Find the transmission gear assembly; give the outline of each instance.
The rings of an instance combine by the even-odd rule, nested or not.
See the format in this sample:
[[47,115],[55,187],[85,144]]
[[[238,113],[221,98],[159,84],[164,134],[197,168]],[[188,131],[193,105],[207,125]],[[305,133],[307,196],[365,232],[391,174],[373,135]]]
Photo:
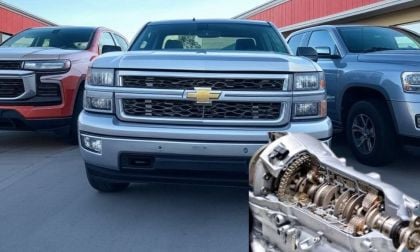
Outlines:
[[250,163],[250,190],[249,194],[250,206],[250,246],[253,251],[376,251],[411,251],[420,252],[420,231],[419,202],[405,195],[394,187],[381,181],[380,177],[377,173],[363,174],[347,166],[344,159],[337,158],[328,146],[307,135],[287,133],[270,133],[271,142],[259,150],[253,157]]

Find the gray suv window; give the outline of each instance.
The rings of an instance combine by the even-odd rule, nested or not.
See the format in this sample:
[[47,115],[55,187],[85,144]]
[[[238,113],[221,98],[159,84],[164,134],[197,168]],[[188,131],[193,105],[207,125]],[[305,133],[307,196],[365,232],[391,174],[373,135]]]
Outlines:
[[420,37],[416,35],[397,28],[377,27],[347,27],[343,28],[338,28],[339,32],[345,43],[349,51],[353,53],[362,53],[386,50],[400,50],[405,49],[416,50],[420,50]]
[[329,47],[332,54],[336,53],[336,45],[334,41],[329,32],[324,30],[319,30],[321,31],[314,31],[311,35],[308,46],[311,47],[315,48],[320,47]]
[[289,42],[288,43],[291,49],[293,54],[296,54],[297,50],[298,47],[302,46],[305,35],[305,33],[300,33],[302,34],[298,34],[290,38]]

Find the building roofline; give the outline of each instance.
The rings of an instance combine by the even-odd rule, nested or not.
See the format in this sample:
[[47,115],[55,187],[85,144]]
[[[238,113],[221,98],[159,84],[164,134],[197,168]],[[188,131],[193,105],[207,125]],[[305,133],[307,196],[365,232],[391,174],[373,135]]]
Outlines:
[[290,1],[288,0],[272,0],[268,2],[260,5],[252,9],[242,13],[238,15],[233,17],[235,19],[245,19],[254,15],[262,12],[268,9],[272,8],[285,2]]
[[278,27],[282,32],[286,32],[303,29],[304,28],[320,25],[325,23],[329,23],[341,20],[342,21],[350,22],[356,18],[358,19],[366,17],[366,18],[372,15],[379,15],[384,11],[391,8],[395,11],[406,8],[415,6],[420,5],[420,3],[412,0],[384,0],[379,2],[356,8],[345,11],[327,16],[306,21],[283,27]]
[[22,15],[29,18],[42,23],[46,25],[53,26],[55,26],[58,25],[48,20],[32,14],[23,10],[19,9],[19,8],[8,3],[3,2],[5,1],[0,0],[0,6],[18,14]]
[[[283,32],[287,32],[302,29],[308,27],[319,25],[328,22],[332,22],[340,20],[344,20],[349,21],[356,16],[360,17],[367,16],[373,14],[375,15],[386,9],[392,8],[395,10],[399,10],[395,7],[405,8],[420,5],[420,1],[406,0],[382,0],[382,1],[352,9],[348,10],[338,13],[310,20],[305,21],[291,25],[283,27],[278,28]],[[274,0],[258,6],[250,10],[238,15],[233,18],[237,19],[245,19],[268,10],[288,1],[290,0]]]

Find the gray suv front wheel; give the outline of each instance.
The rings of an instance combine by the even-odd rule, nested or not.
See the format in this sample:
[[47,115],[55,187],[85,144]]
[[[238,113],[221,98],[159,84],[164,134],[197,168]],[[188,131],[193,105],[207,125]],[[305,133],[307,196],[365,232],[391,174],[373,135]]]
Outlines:
[[393,161],[395,156],[397,142],[395,133],[391,118],[386,108],[386,104],[378,100],[373,100],[369,100],[356,102],[350,109],[346,123],[346,136],[352,150],[358,161],[364,164],[375,166],[379,166],[387,164]]

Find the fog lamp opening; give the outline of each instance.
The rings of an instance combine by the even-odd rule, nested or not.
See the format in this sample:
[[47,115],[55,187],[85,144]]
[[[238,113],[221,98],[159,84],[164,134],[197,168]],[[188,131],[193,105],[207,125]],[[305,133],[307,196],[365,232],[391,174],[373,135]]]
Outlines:
[[85,149],[98,154],[102,154],[102,140],[98,138],[93,137],[84,135],[81,135],[81,144],[84,149],[85,147]]
[[419,114],[415,116],[416,126],[418,128],[420,128],[420,114]]

